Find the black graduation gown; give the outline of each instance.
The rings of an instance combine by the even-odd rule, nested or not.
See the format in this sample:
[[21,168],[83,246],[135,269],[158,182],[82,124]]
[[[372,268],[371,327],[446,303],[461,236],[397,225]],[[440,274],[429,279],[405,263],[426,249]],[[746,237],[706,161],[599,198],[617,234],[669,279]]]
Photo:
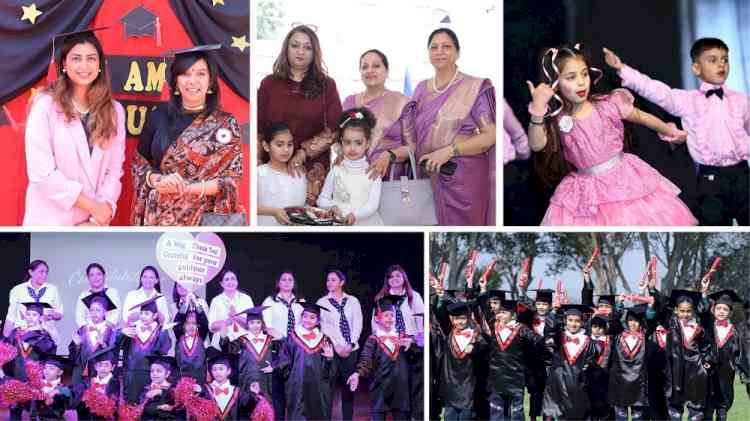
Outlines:
[[234,387],[229,401],[223,409],[219,405],[216,401],[210,385],[202,385],[200,396],[206,399],[215,401],[221,415],[213,419],[217,421],[224,421],[249,419],[256,402],[254,397],[250,391],[244,391],[239,387]]
[[[331,418],[332,382],[335,376],[335,366],[332,359],[328,359],[322,355],[322,347],[325,342],[331,343],[329,338],[324,335],[314,348],[310,348],[293,332],[285,339],[281,354],[273,370],[283,370],[286,374],[285,394],[288,420],[326,420]],[[405,379],[404,384],[408,384]]]
[[196,311],[197,331],[197,336],[193,340],[192,346],[189,345],[185,334],[184,325],[187,312],[184,307],[175,316],[174,321],[176,324],[173,329],[177,343],[175,346],[175,356],[180,372],[180,377],[190,377],[194,379],[199,383],[204,383],[207,379],[207,369],[205,361],[206,351],[204,341],[209,334],[208,321],[204,311],[200,310]]
[[503,395],[515,395],[522,394],[526,385],[526,366],[531,365],[539,365],[544,366],[544,361],[549,358],[544,342],[544,338],[536,334],[526,325],[522,323],[515,323],[512,329],[512,333],[503,341],[497,330],[493,329],[492,337],[486,339],[488,343],[489,365],[487,393],[497,393]]
[[[547,365],[549,358],[544,359],[546,360],[540,362],[527,364],[525,370],[527,390],[531,393],[538,391],[543,392],[546,384],[547,374]],[[554,317],[544,316],[539,316],[537,312],[532,310],[528,312],[526,317],[522,316],[517,320],[525,324],[535,333],[545,338],[549,337],[547,333],[552,327],[554,321]],[[528,309],[534,309],[533,301],[527,297],[523,297],[522,302]],[[547,348],[547,355],[551,354],[551,348]],[[539,325],[539,330],[536,329]]]
[[[609,380],[607,401],[613,406],[640,406],[645,407],[649,406],[649,399],[648,392],[649,378],[647,358],[648,354],[648,333],[642,330],[636,334],[623,332],[615,336],[610,347],[610,363]],[[637,338],[637,342],[632,342],[633,337]],[[636,343],[631,347],[627,342]]]
[[587,378],[584,367],[592,367],[599,356],[599,351],[596,344],[589,336],[584,336],[584,344],[577,358],[569,360],[563,346],[564,336],[564,331],[562,327],[562,317],[555,317],[555,324],[550,333],[554,342],[549,375],[544,395],[543,408],[544,415],[556,418],[575,419],[582,419],[590,408],[590,404],[588,392]]
[[[84,378],[82,382],[74,385],[74,406],[78,415],[78,420],[111,420],[116,418],[117,414],[115,412],[115,418],[109,419],[93,414],[85,403],[81,401],[82,398],[85,392],[92,387],[92,382],[91,378]],[[120,389],[120,381],[113,375],[108,382],[104,390],[105,394],[117,403],[119,401]]]
[[140,395],[146,385],[150,383],[150,367],[146,359],[147,355],[156,354],[166,355],[169,351],[171,347],[171,340],[167,332],[163,330],[159,325],[153,332],[149,338],[144,342],[137,336],[131,338],[125,335],[119,330],[117,340],[118,347],[124,351],[124,374],[123,378],[125,399],[130,403],[134,403],[139,401]]
[[430,310],[429,314],[430,318],[429,329],[430,350],[432,351],[429,360],[430,373],[429,380],[430,399],[429,404],[429,420],[440,419],[443,405],[442,399],[439,394],[434,392],[439,390],[441,375],[440,371],[441,361],[438,355],[441,351],[446,339],[444,332],[437,315],[437,295],[431,292],[430,299]]
[[36,400],[32,402],[30,420],[41,421],[45,421],[47,420],[54,421],[64,420],[64,412],[68,409],[72,407],[73,397],[71,389],[67,386],[61,383],[56,388],[58,392],[53,398],[51,404],[48,405],[45,400]]
[[743,383],[749,383],[750,379],[748,371],[747,360],[744,354],[747,352],[743,346],[740,330],[733,324],[723,343],[717,333],[714,334],[715,340],[715,347],[718,363],[711,372],[709,386],[709,399],[714,407],[720,407],[729,408],[732,406],[734,397],[734,386],[735,374],[738,370]]
[[246,392],[250,390],[250,385],[254,382],[258,382],[262,392],[266,397],[270,399],[272,395],[272,373],[263,373],[261,370],[269,365],[272,361],[272,337],[267,334],[261,350],[259,354],[246,336],[241,337],[234,341],[233,346],[239,354],[238,360],[239,382],[240,388]]
[[27,381],[25,365],[26,361],[39,361],[42,354],[56,353],[57,346],[47,331],[43,330],[36,330],[24,331],[15,327],[5,341],[16,347],[17,351],[16,357],[6,364],[4,371],[8,376],[20,381]]
[[662,339],[655,329],[647,341],[646,356],[648,376],[647,382],[649,414],[651,419],[662,420],[669,418],[667,405],[666,392],[666,336]]
[[670,315],[668,319],[668,330],[665,354],[667,362],[666,367],[666,392],[668,400],[677,404],[690,403],[697,407],[703,407],[708,393],[708,372],[702,364],[706,363],[713,364],[715,360],[712,344],[712,335],[699,323],[698,331],[693,340],[689,342],[683,335],[679,320],[676,315]]
[[413,345],[406,352],[400,347],[396,347],[392,353],[382,340],[375,335],[369,335],[361,351],[360,358],[356,371],[360,376],[372,379],[369,389],[369,396],[372,412],[384,412],[395,411],[410,412],[410,404],[409,373],[408,354],[414,352],[412,349]]
[[478,332],[474,343],[472,352],[467,354],[461,351],[455,340],[455,332],[451,331],[447,337],[443,337],[442,341],[433,343],[432,356],[438,361],[437,371],[438,382],[436,390],[445,406],[463,409],[474,409],[474,395],[476,391],[477,361],[486,355],[486,343],[482,335]]
[[[72,372],[72,383],[77,384],[81,382],[82,378],[96,374],[93,363],[89,363],[89,357],[103,347],[98,344],[92,344],[88,334],[89,325],[84,325],[75,332],[81,337],[81,343],[77,346],[72,340],[69,345],[69,358],[73,361],[74,365]],[[117,333],[113,326],[107,322],[104,335],[104,348],[110,347],[114,345]]]
[[150,388],[150,383],[145,386],[140,395],[139,401],[143,406],[143,410],[140,421],[186,420],[186,415],[184,409],[174,409],[167,411],[159,409],[159,406],[166,404],[171,406],[175,406],[174,396],[175,384],[171,384],[166,390],[162,390],[162,393],[150,399],[145,398]]

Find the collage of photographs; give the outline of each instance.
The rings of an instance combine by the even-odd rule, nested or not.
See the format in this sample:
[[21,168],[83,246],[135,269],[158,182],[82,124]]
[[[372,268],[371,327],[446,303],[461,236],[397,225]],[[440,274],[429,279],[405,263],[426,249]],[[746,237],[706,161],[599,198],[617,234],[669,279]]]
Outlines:
[[7,148],[0,156],[0,260],[8,270],[0,291],[0,421],[461,420],[750,421],[750,25],[750,0],[466,0],[0,0],[0,136]]

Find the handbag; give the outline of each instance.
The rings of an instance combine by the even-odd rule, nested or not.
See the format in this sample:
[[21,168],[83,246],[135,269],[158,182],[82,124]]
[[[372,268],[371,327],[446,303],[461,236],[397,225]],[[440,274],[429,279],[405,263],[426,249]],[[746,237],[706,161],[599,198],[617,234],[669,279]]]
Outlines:
[[200,221],[200,226],[248,226],[245,212],[224,214],[212,212],[204,212]]
[[398,180],[394,180],[394,167],[392,166],[390,171],[389,180],[382,183],[380,203],[378,212],[386,225],[405,225],[414,226],[437,225],[437,220],[431,179],[418,179],[416,172],[417,166],[413,152],[409,148],[409,169],[407,173],[411,172],[412,178],[407,175],[401,176]]

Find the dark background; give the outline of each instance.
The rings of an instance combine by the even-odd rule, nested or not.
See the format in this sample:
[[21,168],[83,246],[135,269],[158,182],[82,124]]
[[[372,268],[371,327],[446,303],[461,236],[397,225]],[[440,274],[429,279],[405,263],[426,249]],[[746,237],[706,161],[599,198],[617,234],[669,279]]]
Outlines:
[[[589,55],[591,65],[604,71],[604,77],[597,85],[598,91],[603,92],[620,87],[619,77],[604,64],[602,47],[606,47],[618,54],[623,61],[642,72],[675,88],[683,86],[680,67],[683,61],[690,60],[689,54],[681,54],[680,5],[676,0],[659,1],[633,0],[622,2],[587,0],[504,0],[504,95],[522,125],[527,128],[529,119],[527,107],[531,99],[525,82],[530,79],[536,86],[540,81],[539,57],[547,48],[564,44],[573,45],[580,42]],[[632,137],[631,152],[637,155],[682,189],[681,198],[693,211],[696,207],[695,196],[695,168],[684,144],[674,148],[659,139],[655,133],[640,126],[625,124]],[[527,162],[514,161],[506,166],[507,179],[519,179],[516,174],[530,174],[529,180],[520,177],[527,193],[517,195],[505,203],[506,223],[513,225],[534,225],[540,223],[553,190],[543,188],[537,179],[531,160]],[[679,121],[635,94],[637,107],[680,126]]]
[[[314,302],[326,293],[325,271],[332,266],[341,270],[347,275],[346,292],[357,297],[363,308],[364,330],[361,339],[366,339],[370,326],[369,320],[374,296],[384,284],[386,267],[397,263],[405,269],[413,288],[423,296],[424,234],[416,233],[218,233],[226,246],[227,256],[225,267],[234,269],[239,277],[240,288],[250,295],[256,305],[260,305],[265,298],[273,293],[277,279],[282,271],[290,270],[294,273],[298,295]],[[7,309],[9,291],[24,276],[30,253],[30,234],[0,234],[0,261],[6,269],[5,279],[0,287],[0,308]],[[207,284],[206,299],[209,303],[221,290],[218,279]],[[62,254],[66,233],[59,233]],[[171,287],[163,291],[171,303]],[[67,309],[71,309],[71,303],[65,303]],[[123,298],[128,290],[121,290]]]

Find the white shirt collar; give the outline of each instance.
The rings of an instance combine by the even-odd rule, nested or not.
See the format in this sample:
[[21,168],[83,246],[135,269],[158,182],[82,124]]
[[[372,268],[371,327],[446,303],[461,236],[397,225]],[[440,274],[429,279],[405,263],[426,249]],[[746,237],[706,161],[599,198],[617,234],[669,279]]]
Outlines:
[[344,166],[349,169],[361,169],[365,168],[369,165],[367,161],[366,154],[361,158],[356,160],[352,160],[348,158],[344,158],[343,163]]

